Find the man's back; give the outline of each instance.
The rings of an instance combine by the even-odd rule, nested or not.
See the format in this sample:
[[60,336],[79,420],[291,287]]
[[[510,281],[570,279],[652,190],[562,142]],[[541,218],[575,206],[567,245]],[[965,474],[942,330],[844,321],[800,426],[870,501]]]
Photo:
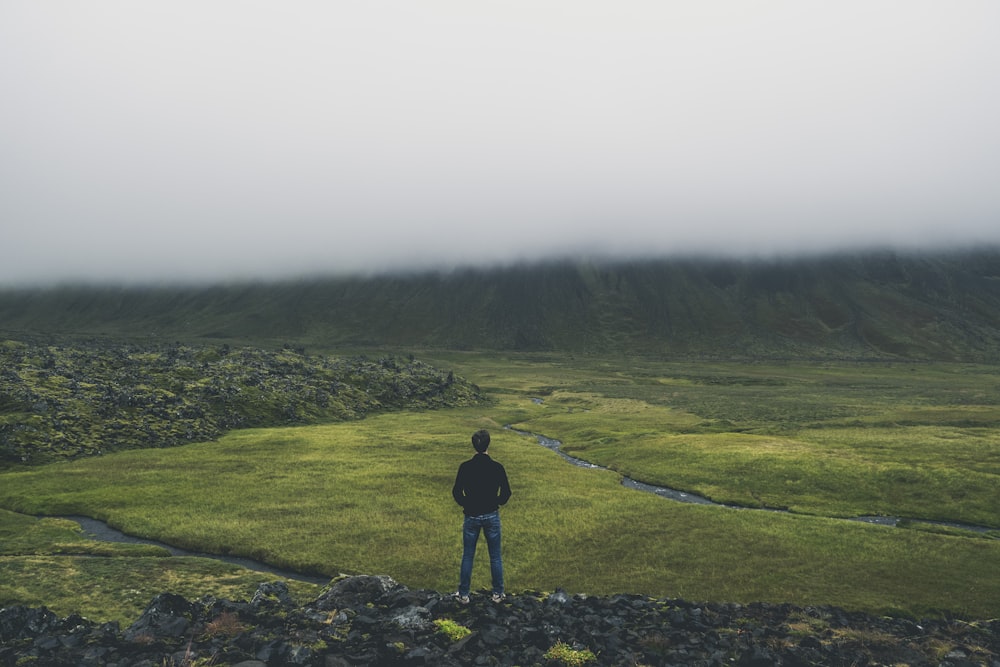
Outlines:
[[495,511],[509,500],[511,493],[508,479],[503,465],[493,460],[486,453],[479,453],[460,465],[453,490],[453,495],[456,502],[463,507],[466,516],[477,516],[487,514]]

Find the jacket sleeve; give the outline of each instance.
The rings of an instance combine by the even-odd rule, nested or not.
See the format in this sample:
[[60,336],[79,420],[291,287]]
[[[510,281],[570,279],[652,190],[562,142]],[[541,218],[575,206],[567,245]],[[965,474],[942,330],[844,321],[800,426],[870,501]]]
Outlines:
[[464,507],[466,498],[464,493],[463,472],[462,466],[460,466],[452,490],[453,498],[459,505]]
[[507,475],[503,466],[501,465],[499,469],[500,475],[500,486],[498,500],[499,505],[505,505],[510,498],[512,494]]

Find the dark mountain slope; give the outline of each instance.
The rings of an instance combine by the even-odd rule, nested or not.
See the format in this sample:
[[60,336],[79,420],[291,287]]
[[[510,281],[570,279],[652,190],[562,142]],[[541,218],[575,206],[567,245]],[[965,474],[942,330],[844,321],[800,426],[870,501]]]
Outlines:
[[430,347],[464,349],[549,350],[738,356],[902,357],[920,359],[1000,361],[1000,249],[990,249],[911,256],[888,252],[763,261],[681,259],[614,263],[552,263],[493,269],[271,283],[185,287],[75,287],[0,291],[0,330],[187,339],[275,340],[328,345]]

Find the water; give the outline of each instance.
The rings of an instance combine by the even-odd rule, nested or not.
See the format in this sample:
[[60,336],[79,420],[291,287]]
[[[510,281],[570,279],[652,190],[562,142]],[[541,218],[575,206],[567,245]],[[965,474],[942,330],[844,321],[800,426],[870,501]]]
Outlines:
[[173,556],[187,556],[209,558],[239,566],[248,569],[295,580],[319,584],[325,584],[330,581],[330,577],[313,576],[275,567],[252,559],[191,551],[180,548],[161,542],[129,535],[109,526],[105,522],[88,517],[73,515],[57,517],[74,521],[79,524],[85,535],[93,539],[106,542],[142,544],[158,546],[165,549]]
[[[673,501],[735,509],[792,513],[787,510],[779,508],[753,507],[718,503],[700,495],[667,487],[653,485],[623,476],[621,484],[627,488],[654,494]],[[861,516],[843,519],[891,527],[895,527],[905,520],[912,523],[955,528],[984,534],[997,529],[968,524],[888,516]],[[534,437],[539,444],[559,454],[563,459],[576,466],[591,469],[609,470],[607,468],[571,456],[562,451],[560,441],[546,436],[515,429],[508,425],[503,427],[524,436]]]

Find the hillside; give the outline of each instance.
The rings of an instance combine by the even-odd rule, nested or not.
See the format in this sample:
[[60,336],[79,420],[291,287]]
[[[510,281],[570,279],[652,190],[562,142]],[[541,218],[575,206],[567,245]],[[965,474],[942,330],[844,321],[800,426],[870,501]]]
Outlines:
[[740,357],[887,357],[994,362],[1000,360],[1000,248],[912,256],[887,252],[767,261],[679,259],[621,263],[564,262],[480,270],[320,279],[288,282],[176,287],[71,286],[43,289],[0,290],[0,330],[11,332],[102,334],[160,340],[269,341],[323,346],[394,347],[665,354]]
[[106,342],[48,345],[0,339],[0,467],[9,462],[32,464],[126,449],[168,446],[215,439],[230,429],[360,419],[368,414],[401,409],[428,409],[475,404],[483,400],[477,387],[452,373],[438,370],[414,359],[335,358],[309,355],[286,346],[276,352],[249,347],[207,346],[111,344]]

